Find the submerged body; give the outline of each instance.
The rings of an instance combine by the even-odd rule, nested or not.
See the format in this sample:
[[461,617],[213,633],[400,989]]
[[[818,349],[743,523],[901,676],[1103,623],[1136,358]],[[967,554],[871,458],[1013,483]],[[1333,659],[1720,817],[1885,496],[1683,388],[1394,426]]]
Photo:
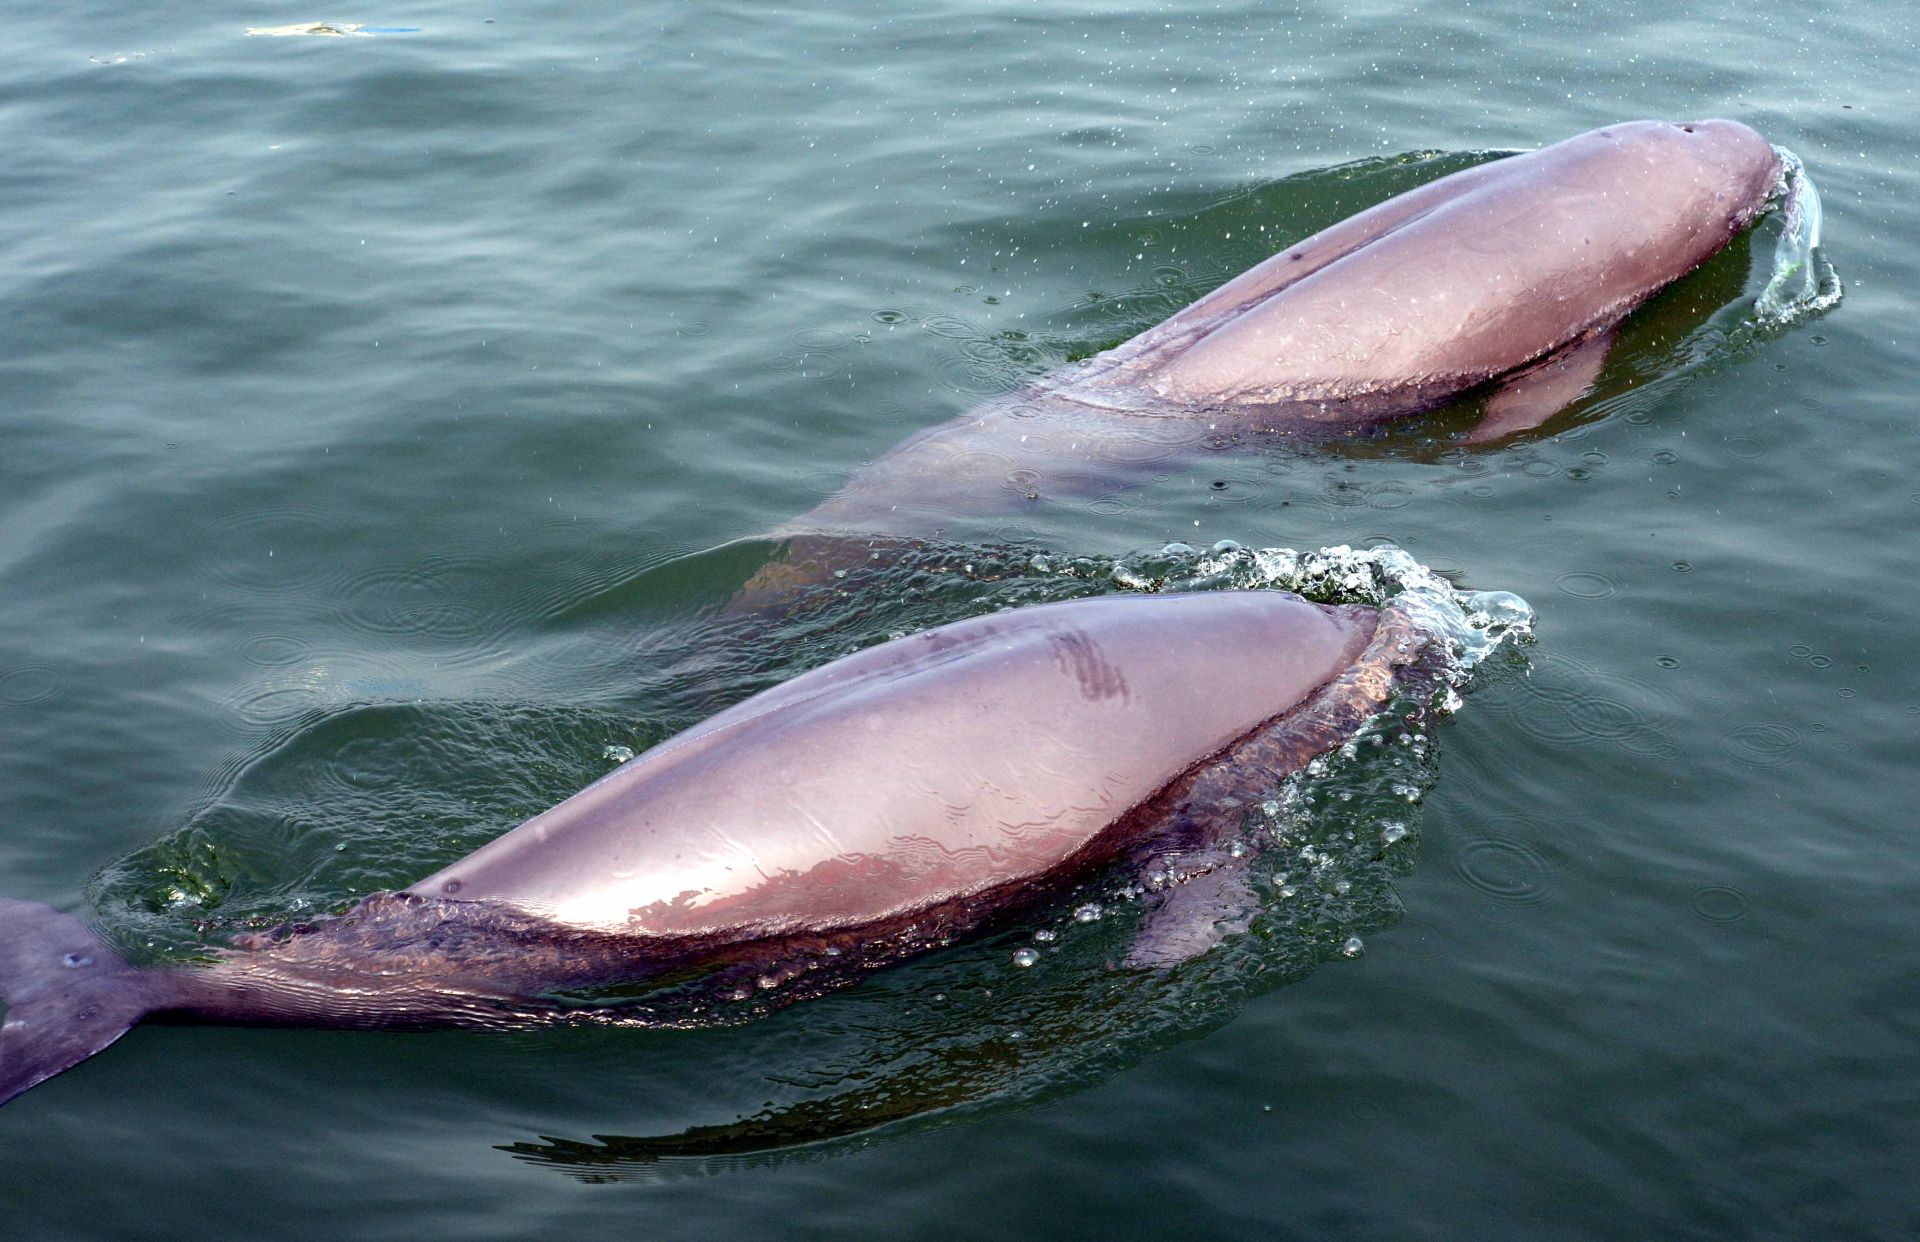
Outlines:
[[29,903],[0,902],[0,1101],[100,1049],[141,1017],[361,1027],[553,1021],[576,993],[695,968],[697,1004],[777,991],[774,1001],[814,994],[885,962],[941,944],[1115,860],[1134,859],[1177,881],[1149,913],[1135,961],[1163,965],[1200,951],[1244,920],[1244,886],[1224,849],[1249,798],[1348,736],[1394,692],[1398,671],[1421,658],[1425,640],[1396,609],[1325,608],[1279,592],[1107,597],[1027,608],[959,623],[862,651],[745,701],[629,762],[594,785],[400,894],[379,894],[343,915],[247,939],[206,967],[132,968],[75,919]]
[[1644,121],[1617,125],[1448,176],[1380,204],[1290,247],[1116,349],[1037,380],[958,419],[915,436],[865,467],[843,491],[778,532],[782,536],[935,534],[964,518],[1002,516],[1054,495],[1094,495],[1212,442],[1258,433],[1338,433],[1429,408],[1503,377],[1480,433],[1489,438],[1537,425],[1584,391],[1598,375],[1613,327],[1637,306],[1723,248],[1764,209],[1782,174],[1778,155],[1754,130],[1729,120],[1679,124]]

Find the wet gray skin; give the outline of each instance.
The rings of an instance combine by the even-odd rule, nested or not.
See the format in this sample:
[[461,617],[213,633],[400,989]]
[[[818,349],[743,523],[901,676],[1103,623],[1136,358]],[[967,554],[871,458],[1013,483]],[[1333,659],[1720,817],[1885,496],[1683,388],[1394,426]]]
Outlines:
[[207,966],[134,968],[77,919],[31,903],[0,901],[0,992],[9,1007],[0,1036],[0,1101],[95,1052],[150,1013],[177,1020],[360,1027],[516,1024],[557,1020],[561,997],[694,968],[708,972],[680,991],[664,1022],[753,993],[777,1003],[836,987],[870,968],[948,942],[1007,910],[1027,906],[1106,865],[1150,866],[1161,883],[1132,958],[1135,966],[1172,966],[1244,926],[1254,900],[1229,846],[1247,807],[1284,775],[1348,737],[1422,666],[1425,640],[1396,609],[1328,608],[1277,591],[1115,596],[1038,606],[957,623],[851,655],[738,704],[616,769],[601,781],[399,894],[380,894],[341,915],[244,939]]
[[858,473],[841,492],[775,533],[783,538],[856,534],[923,536],[952,527],[958,518],[1008,516],[1054,496],[1098,494],[1195,449],[1240,437],[1276,434],[1335,435],[1435,406],[1502,377],[1477,438],[1493,438],[1535,427],[1581,394],[1598,376],[1614,326],[1637,306],[1720,250],[1760,214],[1781,174],[1777,155],[1755,131],[1734,121],[1642,122],[1615,125],[1452,175],[1389,200],[1294,245],[1117,348],[1045,377],[901,444]]

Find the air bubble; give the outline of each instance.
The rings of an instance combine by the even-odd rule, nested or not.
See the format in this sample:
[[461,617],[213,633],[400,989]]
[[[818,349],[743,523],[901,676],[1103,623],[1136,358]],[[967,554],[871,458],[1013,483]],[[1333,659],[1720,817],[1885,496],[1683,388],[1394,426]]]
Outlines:
[[1025,968],[1031,967],[1039,962],[1039,953],[1031,948],[1022,948],[1015,951],[1012,956],[1013,963],[1016,967]]

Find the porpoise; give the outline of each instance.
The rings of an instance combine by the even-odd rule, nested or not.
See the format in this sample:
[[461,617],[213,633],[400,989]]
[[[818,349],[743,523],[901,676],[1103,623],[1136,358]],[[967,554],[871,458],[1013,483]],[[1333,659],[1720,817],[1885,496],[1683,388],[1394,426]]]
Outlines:
[[134,966],[81,919],[32,902],[0,901],[0,1102],[104,1048],[149,1014],[175,1021],[366,1028],[531,1025],[593,1014],[592,991],[670,976],[678,1012],[759,997],[782,1003],[838,986],[877,966],[936,947],[1110,866],[1150,871],[1155,892],[1128,961],[1135,967],[1173,966],[1246,925],[1255,901],[1235,841],[1250,807],[1289,773],[1348,738],[1400,689],[1416,689],[1436,666],[1433,637],[1398,607],[1320,606],[1278,591],[1105,596],[1022,608],[950,624],[850,655],[747,699],[629,761],[579,793],[401,892],[376,894],[340,914],[243,937],[202,964]]
[[1459,172],[1403,193],[1298,242],[1112,350],[1025,383],[968,413],[914,435],[857,472],[841,491],[773,533],[805,550],[824,536],[928,536],[968,518],[1017,516],[1034,503],[1062,496],[1096,496],[1181,456],[1228,439],[1278,434],[1335,437],[1492,387],[1476,438],[1491,439],[1535,427],[1582,394],[1598,376],[1616,327],[1632,310],[1723,248],[1762,213],[1783,178],[1780,156],[1759,134],[1736,121],[1621,123]]

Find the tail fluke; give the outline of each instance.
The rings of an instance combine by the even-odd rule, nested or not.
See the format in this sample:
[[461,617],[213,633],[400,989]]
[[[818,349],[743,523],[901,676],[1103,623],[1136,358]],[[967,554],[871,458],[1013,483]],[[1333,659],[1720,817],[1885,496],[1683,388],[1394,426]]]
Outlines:
[[0,899],[0,1008],[4,1008],[4,1021],[0,1023],[0,1104],[107,1047],[152,1009],[155,980],[131,965],[80,919],[36,903]]

